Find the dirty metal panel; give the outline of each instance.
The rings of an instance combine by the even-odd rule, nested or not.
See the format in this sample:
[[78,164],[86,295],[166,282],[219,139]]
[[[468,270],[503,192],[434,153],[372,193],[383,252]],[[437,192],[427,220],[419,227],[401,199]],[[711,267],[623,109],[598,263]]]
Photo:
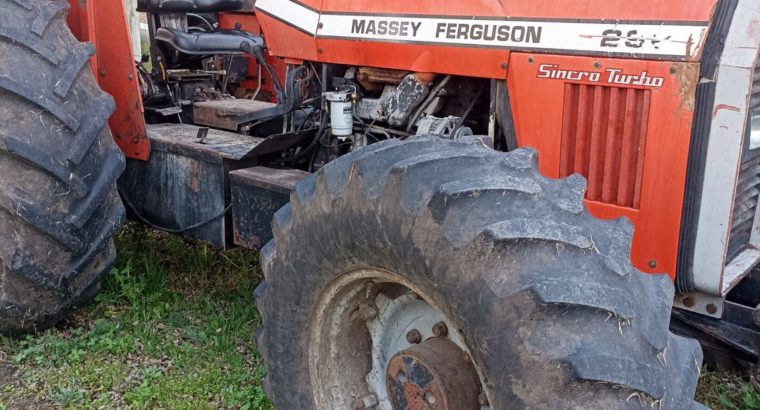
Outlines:
[[[160,142],[163,148],[177,154],[202,158],[208,161],[240,160],[246,156],[266,139],[213,129],[184,124],[159,124],[157,125],[148,125],[148,133],[150,140]],[[209,130],[206,138],[201,141],[198,137],[201,129]]]
[[232,248],[232,217],[229,211],[229,170],[254,166],[256,159],[243,159],[262,139],[210,129],[201,144],[197,137],[201,127],[178,124],[149,125],[148,133],[153,151],[150,162],[130,161],[126,171],[119,182],[119,187],[126,201],[131,218],[145,221],[169,231],[177,231],[189,238],[203,241],[223,249]]
[[193,108],[193,121],[197,124],[220,128],[228,130],[237,131],[239,127],[243,123],[242,119],[250,114],[276,106],[276,104],[262,101],[243,99],[231,99],[227,100],[222,100],[198,102],[194,103]]
[[275,212],[289,202],[289,195],[297,183],[307,176],[308,172],[291,169],[276,169],[264,167],[254,167],[230,172],[230,179],[233,222],[234,244],[253,249],[259,249],[272,238],[271,223]]

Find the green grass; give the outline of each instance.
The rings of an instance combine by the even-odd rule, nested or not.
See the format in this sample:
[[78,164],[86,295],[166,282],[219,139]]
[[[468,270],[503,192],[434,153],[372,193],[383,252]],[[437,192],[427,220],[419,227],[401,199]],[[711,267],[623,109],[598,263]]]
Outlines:
[[703,372],[697,394],[697,400],[713,409],[736,410],[760,410],[760,396],[755,390],[753,386],[746,381],[746,379],[739,374],[730,372]]
[[[58,327],[23,339],[0,338],[0,410],[38,408],[91,408],[104,409],[137,408],[194,409],[272,409],[259,383],[265,370],[252,338],[260,320],[251,294],[261,277],[256,253],[244,250],[221,252],[207,246],[129,224],[117,239],[120,255],[113,269],[104,280],[103,289],[94,303],[79,311]],[[760,397],[746,381],[735,373],[704,373],[701,379],[697,400],[717,410],[760,410]]]
[[129,224],[117,240],[120,255],[114,268],[105,278],[102,291],[93,304],[83,309],[57,328],[18,340],[0,339],[0,356],[15,367],[17,383],[0,390],[0,409],[45,406],[69,408],[150,408],[195,409],[211,408],[268,409],[272,406],[265,397],[259,382],[265,371],[253,339],[253,332],[260,322],[251,293],[261,277],[256,252],[240,250],[223,253],[204,245],[185,241],[178,237],[154,232]]

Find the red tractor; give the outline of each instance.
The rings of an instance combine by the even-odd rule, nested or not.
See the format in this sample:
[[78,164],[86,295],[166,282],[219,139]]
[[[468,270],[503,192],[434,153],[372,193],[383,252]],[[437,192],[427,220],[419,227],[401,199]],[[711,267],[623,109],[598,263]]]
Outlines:
[[148,28],[147,54],[135,64],[122,0],[0,0],[0,331],[15,334],[43,329],[93,297],[115,256],[112,238],[126,217],[223,248],[239,246],[260,250],[265,279],[254,294],[264,322],[256,341],[269,369],[263,386],[276,406],[283,409],[702,408],[693,398],[703,359],[700,340],[709,363],[757,363],[760,352],[760,232],[760,5],[757,0],[704,0],[639,3],[628,1],[477,0],[472,2],[327,0],[136,0]]

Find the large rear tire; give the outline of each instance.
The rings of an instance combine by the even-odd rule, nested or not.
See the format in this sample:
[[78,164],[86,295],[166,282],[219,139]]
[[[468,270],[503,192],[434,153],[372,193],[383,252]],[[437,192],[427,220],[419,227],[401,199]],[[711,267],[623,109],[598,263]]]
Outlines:
[[115,181],[124,169],[125,161],[105,125],[114,108],[114,100],[99,89],[89,69],[89,59],[94,53],[94,46],[76,41],[66,24],[67,0],[0,0],[0,233],[0,332],[14,334],[39,330],[54,324],[65,316],[70,310],[92,298],[98,292],[100,279],[109,268],[115,256],[112,237],[123,221],[124,210],[115,188]]
[[255,291],[263,322],[257,341],[269,370],[263,387],[278,409],[394,408],[478,408],[486,403],[490,408],[613,409],[642,408],[687,409],[700,407],[693,400],[703,354],[696,342],[668,332],[673,286],[666,275],[645,275],[633,269],[629,261],[632,228],[628,220],[602,221],[590,216],[583,207],[584,179],[576,175],[563,180],[550,180],[538,174],[536,153],[524,149],[506,155],[487,148],[476,138],[450,141],[424,136],[404,142],[393,140],[379,143],[336,160],[298,185],[289,203],[276,214],[273,224],[274,238],[261,252],[266,281]]

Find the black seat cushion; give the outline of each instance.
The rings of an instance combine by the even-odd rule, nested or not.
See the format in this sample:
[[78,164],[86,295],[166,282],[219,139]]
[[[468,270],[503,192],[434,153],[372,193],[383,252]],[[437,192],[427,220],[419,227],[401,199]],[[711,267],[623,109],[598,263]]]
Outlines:
[[204,13],[213,12],[236,11],[244,7],[244,0],[138,0],[137,11],[144,12],[158,13],[162,12],[167,13]]
[[262,55],[264,47],[263,38],[240,30],[220,30],[212,32],[199,32],[185,33],[175,29],[162,27],[157,30],[155,39],[167,43],[182,53],[199,55],[210,54],[238,54],[243,53],[257,56],[257,58]]

